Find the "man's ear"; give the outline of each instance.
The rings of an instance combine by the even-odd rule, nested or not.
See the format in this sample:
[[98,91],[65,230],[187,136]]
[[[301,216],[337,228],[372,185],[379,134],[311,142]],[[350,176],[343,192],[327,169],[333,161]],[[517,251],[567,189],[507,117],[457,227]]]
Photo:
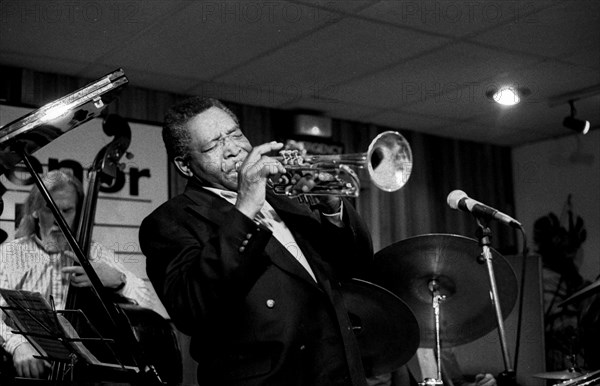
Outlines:
[[176,167],[180,173],[186,177],[190,178],[193,177],[193,173],[189,166],[189,162],[185,161],[183,157],[179,156],[175,157],[173,161]]

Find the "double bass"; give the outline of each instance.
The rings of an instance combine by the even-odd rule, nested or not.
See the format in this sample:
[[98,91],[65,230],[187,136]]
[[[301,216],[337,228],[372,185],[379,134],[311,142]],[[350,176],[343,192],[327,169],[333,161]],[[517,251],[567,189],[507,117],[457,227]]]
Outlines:
[[[108,297],[125,315],[128,325],[139,344],[144,362],[154,367],[161,381],[171,384],[182,382],[182,361],[178,341],[171,324],[155,311],[140,306],[114,292]],[[88,174],[89,180],[86,197],[81,209],[79,225],[77,231],[77,240],[85,256],[89,256],[92,242],[93,228],[100,186],[103,183],[109,184],[116,178],[118,170],[121,166],[120,160],[125,154],[130,159],[130,155],[127,151],[131,141],[131,130],[126,120],[115,114],[109,114],[104,118],[103,129],[106,135],[114,137],[111,142],[102,148],[96,156]],[[110,328],[110,321],[102,309],[101,302],[90,288],[70,286],[67,294],[65,310],[80,310],[92,324],[83,323],[83,319],[78,317],[72,318],[71,322],[82,337],[99,335],[104,339],[115,341],[115,344],[107,344],[105,340],[85,343],[86,347],[102,362],[124,365],[136,365],[127,344],[118,341],[118,334]],[[86,378],[93,380],[104,380],[119,381],[120,374],[107,375],[103,369],[96,374],[86,369]],[[59,373],[58,377],[64,376]]]

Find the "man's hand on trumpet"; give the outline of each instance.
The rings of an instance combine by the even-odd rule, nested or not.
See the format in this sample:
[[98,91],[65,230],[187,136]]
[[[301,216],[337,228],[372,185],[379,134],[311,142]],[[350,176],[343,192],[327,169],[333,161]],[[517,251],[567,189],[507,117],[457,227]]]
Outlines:
[[280,174],[284,174],[286,171],[283,165],[275,159],[267,156],[268,153],[281,149],[284,144],[273,141],[268,143],[262,144],[253,148],[245,159],[240,165],[236,165],[238,176],[238,196],[236,204],[236,208],[250,218],[253,219],[263,206],[265,201],[267,180],[271,177]]
[[[284,184],[286,192],[294,197],[311,192],[317,185],[327,181],[331,181],[335,178],[329,173],[316,171],[289,171],[285,169],[286,165],[297,165],[298,160],[292,159],[288,160],[284,159],[283,163],[274,158],[267,156],[270,152],[280,150],[283,144],[276,142],[269,142],[253,148],[244,161],[237,165],[238,177],[238,198],[235,206],[248,217],[253,218],[260,210],[264,204],[266,187],[269,180],[276,184]],[[312,196],[320,210],[324,213],[338,213],[341,206],[341,198],[328,194],[327,196]]]
[[[301,173],[296,173],[293,175],[290,183],[291,191],[294,195],[300,195],[311,192],[317,185],[325,182],[334,180],[334,176],[326,172],[315,172],[305,171]],[[319,208],[323,213],[331,214],[336,213],[340,210],[342,201],[340,197],[332,195],[318,195],[316,196],[311,196],[316,201]]]

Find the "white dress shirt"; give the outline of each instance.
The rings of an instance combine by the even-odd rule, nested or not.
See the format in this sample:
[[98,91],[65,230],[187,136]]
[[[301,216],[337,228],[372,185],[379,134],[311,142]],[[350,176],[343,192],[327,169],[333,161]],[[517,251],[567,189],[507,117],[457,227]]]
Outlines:
[[[284,222],[280,218],[272,206],[265,200],[264,205],[256,216],[254,221],[266,227],[272,231],[273,235],[296,259],[306,270],[315,281],[317,281],[315,276],[307,260],[291,232]],[[231,191],[219,189],[211,187],[203,187],[206,189],[218,195],[235,206],[237,199],[237,193]],[[343,204],[337,213],[331,214],[323,214],[335,225],[340,226],[342,220]]]

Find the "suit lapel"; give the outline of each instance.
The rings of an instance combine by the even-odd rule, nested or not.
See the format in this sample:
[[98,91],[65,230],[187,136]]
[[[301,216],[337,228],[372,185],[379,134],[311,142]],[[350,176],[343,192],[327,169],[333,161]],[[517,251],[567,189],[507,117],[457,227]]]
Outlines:
[[[307,237],[314,233],[320,225],[320,217],[315,215],[308,206],[297,203],[295,199],[267,192],[267,199],[281,218],[287,224],[295,224],[294,229],[290,229],[298,245],[302,250],[313,271],[322,290],[323,290],[331,296],[331,286],[325,273],[330,270],[323,261],[318,258],[319,254],[307,240]],[[309,279],[311,283],[316,284],[305,269],[292,257],[294,261],[302,270],[305,274],[305,278]]]
[[[189,206],[190,210],[218,225],[223,226],[228,225],[223,223],[225,218],[224,214],[233,208],[228,201],[190,181],[184,193],[184,194],[191,202]],[[265,248],[265,252],[272,262],[284,271],[305,281],[318,288],[318,285],[306,270],[287,249],[275,237],[271,237]],[[307,222],[307,215],[311,216],[310,210],[306,209],[299,205],[291,205],[288,197],[282,197],[276,196],[272,205],[277,208],[277,213],[291,221],[296,221]],[[325,279],[321,273],[321,269],[314,266],[313,260],[308,259],[317,279],[321,284]],[[293,232],[299,247],[304,239],[298,234]],[[316,221],[313,216],[310,221]],[[280,204],[284,209],[279,209]]]
[[212,222],[219,225],[223,225],[223,221],[225,218],[224,213],[231,209],[231,204],[224,199],[209,191],[200,187],[196,187],[195,184],[189,183],[184,193],[183,194],[191,201],[189,208],[193,211]]
[[[276,266],[292,275],[297,277],[313,286],[318,287],[317,283],[308,272],[287,249],[276,239],[273,236],[265,248],[265,252]],[[319,276],[316,269],[311,265],[313,272],[319,281]]]

